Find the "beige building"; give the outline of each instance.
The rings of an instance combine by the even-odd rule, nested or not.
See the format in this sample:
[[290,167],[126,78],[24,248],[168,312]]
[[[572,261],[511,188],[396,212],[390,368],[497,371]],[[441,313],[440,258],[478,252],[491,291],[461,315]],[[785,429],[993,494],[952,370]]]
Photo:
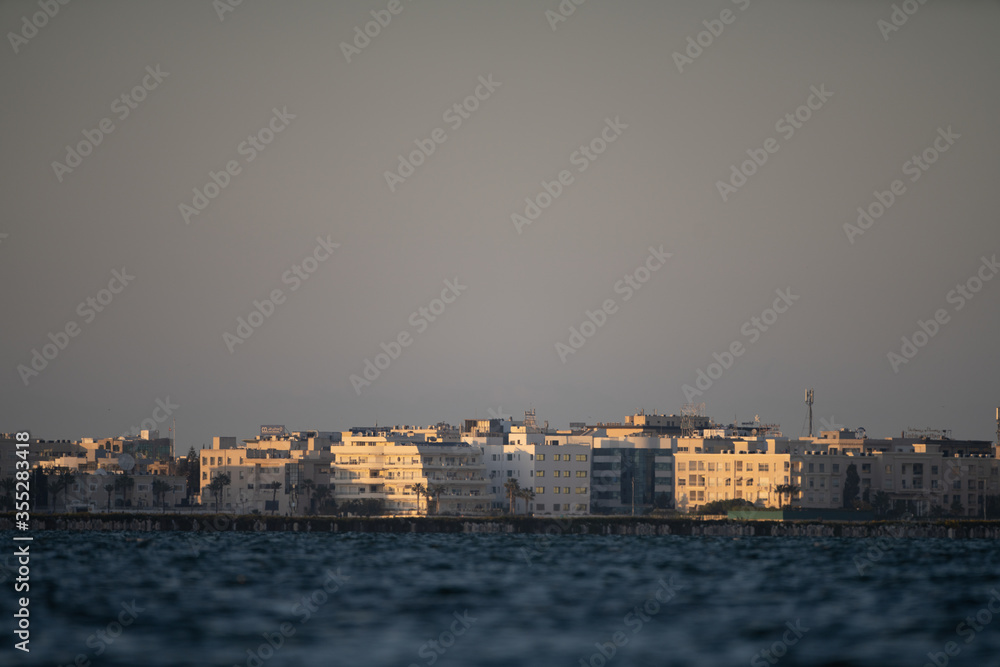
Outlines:
[[469,515],[485,513],[489,506],[484,475],[485,467],[482,449],[462,443],[428,443],[407,441],[397,442],[380,435],[356,435],[330,447],[334,460],[331,464],[335,498],[338,504],[356,500],[382,500],[386,514],[427,514],[428,504],[426,496],[418,498],[413,486],[421,483],[425,489],[441,486],[442,491],[437,497],[437,514]]

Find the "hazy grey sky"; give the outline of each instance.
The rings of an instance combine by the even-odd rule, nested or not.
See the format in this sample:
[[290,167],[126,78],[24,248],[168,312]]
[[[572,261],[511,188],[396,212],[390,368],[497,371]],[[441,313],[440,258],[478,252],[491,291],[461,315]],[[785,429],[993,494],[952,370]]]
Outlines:
[[[956,436],[992,439],[997,392],[1000,268],[982,264],[1000,253],[996,203],[1000,108],[998,2],[895,3],[885,2],[563,2],[564,22],[557,2],[243,2],[236,7],[200,2],[71,2],[49,18],[37,2],[0,3],[4,209],[0,269],[7,325],[3,329],[1,430],[29,429],[46,439],[113,436],[139,424],[169,398],[182,452],[217,435],[252,436],[261,423],[330,430],[379,423],[422,423],[535,409],[556,427],[572,421],[618,420],[637,408],[677,413],[690,398],[718,420],[761,418],[799,436],[807,386],[816,389],[815,416],[886,436],[912,425],[951,428]],[[282,300],[245,341],[237,325],[276,289]],[[883,215],[853,232],[859,208],[891,200]],[[935,335],[911,350],[902,344],[940,311]],[[589,312],[603,325],[586,338],[570,337]],[[741,352],[726,369],[709,366],[732,347]],[[367,360],[385,366],[369,385],[362,385]],[[30,375],[34,350],[53,358]],[[698,390],[698,370],[717,376]]]

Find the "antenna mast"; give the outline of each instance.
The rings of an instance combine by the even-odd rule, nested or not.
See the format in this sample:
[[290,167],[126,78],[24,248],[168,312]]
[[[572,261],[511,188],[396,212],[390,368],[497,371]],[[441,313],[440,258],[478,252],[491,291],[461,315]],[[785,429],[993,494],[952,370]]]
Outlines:
[[805,402],[808,407],[809,433],[809,437],[814,437],[813,428],[813,415],[814,393],[814,389],[807,389],[805,392]]

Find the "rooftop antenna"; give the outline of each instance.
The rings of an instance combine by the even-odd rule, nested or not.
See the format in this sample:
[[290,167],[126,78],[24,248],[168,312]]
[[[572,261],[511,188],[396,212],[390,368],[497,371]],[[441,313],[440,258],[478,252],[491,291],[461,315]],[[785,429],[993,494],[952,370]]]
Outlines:
[[813,415],[814,393],[814,389],[807,389],[805,392],[805,402],[808,407],[809,433],[809,437],[814,437],[813,428]]

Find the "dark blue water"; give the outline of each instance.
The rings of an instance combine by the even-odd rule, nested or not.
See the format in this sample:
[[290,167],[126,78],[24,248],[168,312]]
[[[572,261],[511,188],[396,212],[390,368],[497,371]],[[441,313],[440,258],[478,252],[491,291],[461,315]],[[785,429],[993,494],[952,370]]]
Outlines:
[[[884,540],[880,549],[868,541],[831,538],[732,538],[481,535],[223,533],[191,542],[189,533],[36,533],[31,562],[31,654],[12,650],[13,580],[0,570],[4,622],[1,665],[302,665],[567,665],[773,665],[924,665],[932,652],[940,665],[1000,665],[1000,618],[989,612],[990,590],[1000,587],[1000,545],[992,541]],[[10,533],[0,535],[5,554],[13,551]],[[869,562],[854,561],[867,553],[878,558]]]

